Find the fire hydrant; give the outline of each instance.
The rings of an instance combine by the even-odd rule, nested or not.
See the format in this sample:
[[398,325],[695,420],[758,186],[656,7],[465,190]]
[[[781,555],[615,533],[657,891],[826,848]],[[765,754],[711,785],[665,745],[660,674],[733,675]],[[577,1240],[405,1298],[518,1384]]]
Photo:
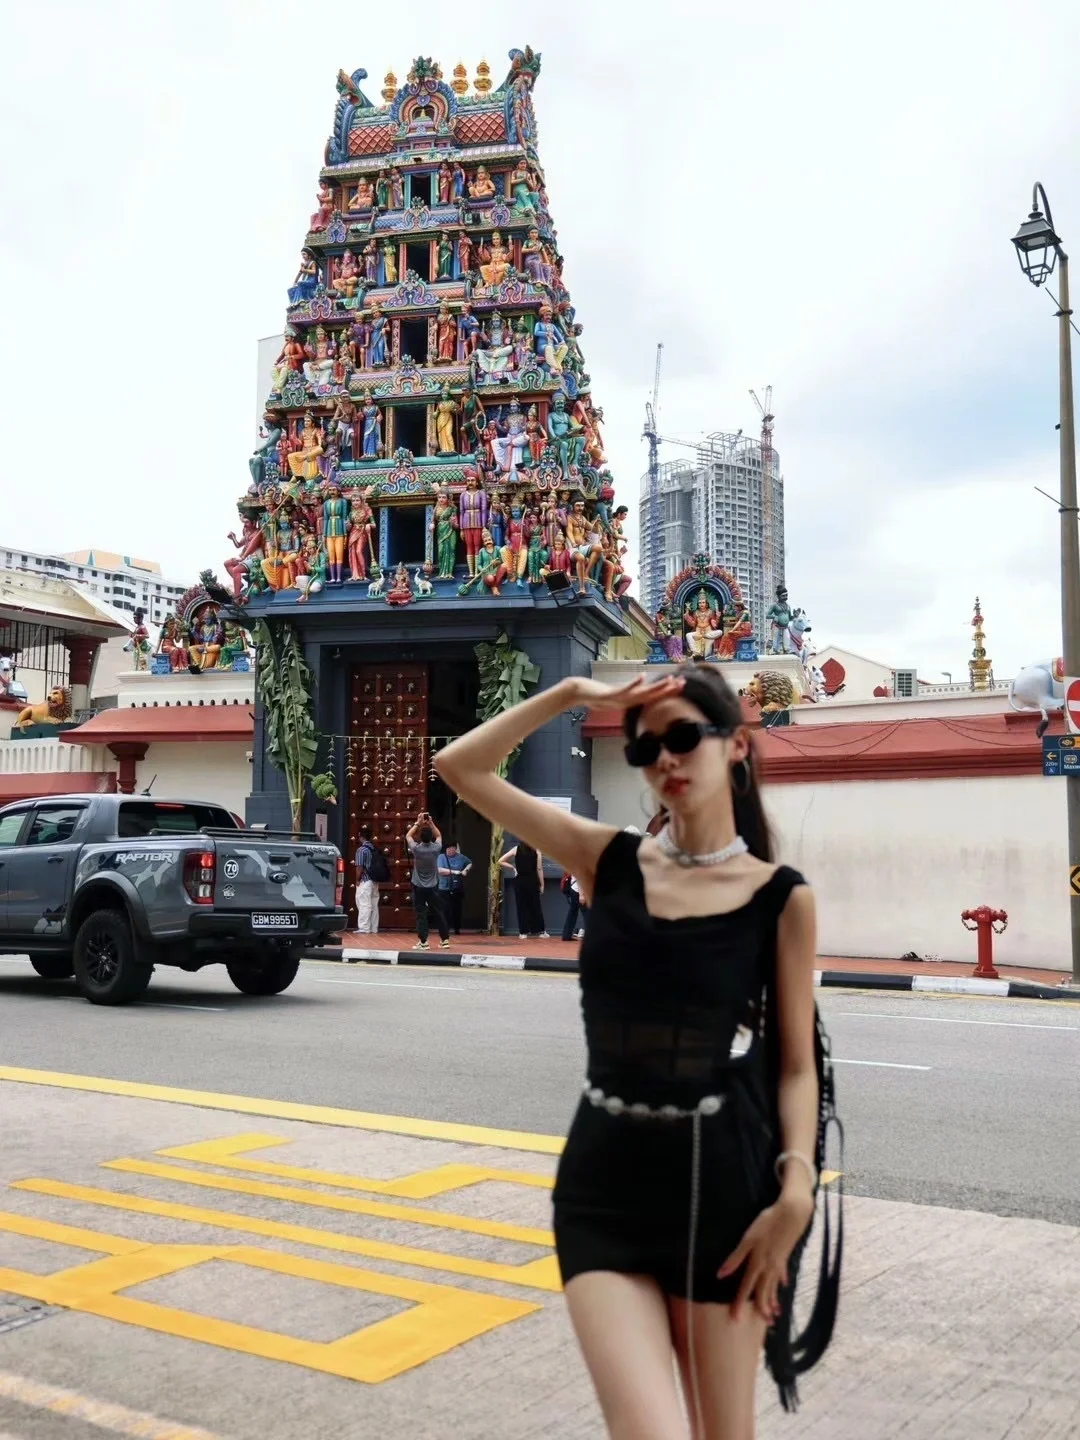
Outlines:
[[967,929],[977,931],[977,964],[972,978],[999,979],[998,973],[993,964],[993,946],[992,937],[994,933],[1001,934],[1007,929],[1008,917],[1006,912],[991,909],[984,905],[975,909],[962,912],[961,919]]

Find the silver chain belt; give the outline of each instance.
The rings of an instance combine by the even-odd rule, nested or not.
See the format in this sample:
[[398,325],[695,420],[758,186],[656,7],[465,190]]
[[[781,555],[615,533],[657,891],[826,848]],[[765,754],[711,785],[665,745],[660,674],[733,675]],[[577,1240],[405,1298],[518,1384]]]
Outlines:
[[612,1116],[626,1115],[635,1119],[655,1119],[665,1121],[688,1119],[698,1116],[711,1116],[719,1113],[726,1101],[723,1095],[707,1095],[701,1098],[692,1109],[684,1109],[671,1104],[653,1107],[641,1102],[628,1103],[618,1096],[607,1095],[601,1088],[585,1084],[584,1096],[594,1108],[602,1109]]

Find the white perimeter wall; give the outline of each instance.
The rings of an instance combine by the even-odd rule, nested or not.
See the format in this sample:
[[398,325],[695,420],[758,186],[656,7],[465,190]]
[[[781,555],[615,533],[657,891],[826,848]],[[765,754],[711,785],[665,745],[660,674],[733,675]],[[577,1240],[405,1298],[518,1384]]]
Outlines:
[[160,799],[177,798],[209,800],[224,806],[243,819],[247,797],[250,792],[252,767],[246,758],[251,742],[221,742],[151,743],[145,759],[136,765],[136,792],[152,783],[152,796]]
[[[1020,777],[837,782],[775,785],[766,789],[767,807],[777,833],[779,858],[803,871],[816,890],[819,914],[819,955],[895,958],[912,951],[923,957],[975,963],[975,937],[961,926],[960,911],[986,904],[1009,913],[1008,930],[995,940],[994,957],[1005,965],[1069,968],[1068,878],[1064,781],[1037,776]],[[592,786],[603,822],[643,827],[651,811],[646,785],[624,764],[621,739],[593,741]]]

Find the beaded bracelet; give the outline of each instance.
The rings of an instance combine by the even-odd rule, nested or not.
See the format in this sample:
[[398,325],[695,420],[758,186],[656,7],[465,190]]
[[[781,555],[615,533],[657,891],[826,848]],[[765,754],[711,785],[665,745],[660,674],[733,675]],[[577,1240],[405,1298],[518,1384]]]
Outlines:
[[818,1184],[818,1172],[814,1164],[806,1155],[796,1151],[784,1151],[777,1158],[774,1168],[777,1180],[782,1183],[783,1177],[781,1173],[783,1167],[788,1160],[796,1160],[805,1167],[810,1181],[811,1190],[816,1191]]

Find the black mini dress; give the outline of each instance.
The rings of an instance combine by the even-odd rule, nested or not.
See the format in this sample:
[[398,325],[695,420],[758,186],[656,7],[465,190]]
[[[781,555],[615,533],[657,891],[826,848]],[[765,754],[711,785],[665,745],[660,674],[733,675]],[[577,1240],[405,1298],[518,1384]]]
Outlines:
[[[780,866],[744,906],[725,914],[665,921],[648,914],[638,854],[641,837],[624,832],[614,836],[599,860],[588,924],[580,953],[580,979],[588,1058],[588,1082],[561,1156],[553,1197],[556,1250],[564,1285],[580,1273],[603,1270],[651,1276],[668,1295],[725,1304],[734,1300],[742,1274],[717,1279],[717,1272],[751,1223],[779,1194],[773,1166],[779,1149],[774,1048],[762,998],[775,966],[777,921],[793,888],[805,882],[799,872]],[[687,1113],[709,1096],[721,1097],[696,1118]],[[668,1106],[683,1112],[677,1119],[651,1113]]]

